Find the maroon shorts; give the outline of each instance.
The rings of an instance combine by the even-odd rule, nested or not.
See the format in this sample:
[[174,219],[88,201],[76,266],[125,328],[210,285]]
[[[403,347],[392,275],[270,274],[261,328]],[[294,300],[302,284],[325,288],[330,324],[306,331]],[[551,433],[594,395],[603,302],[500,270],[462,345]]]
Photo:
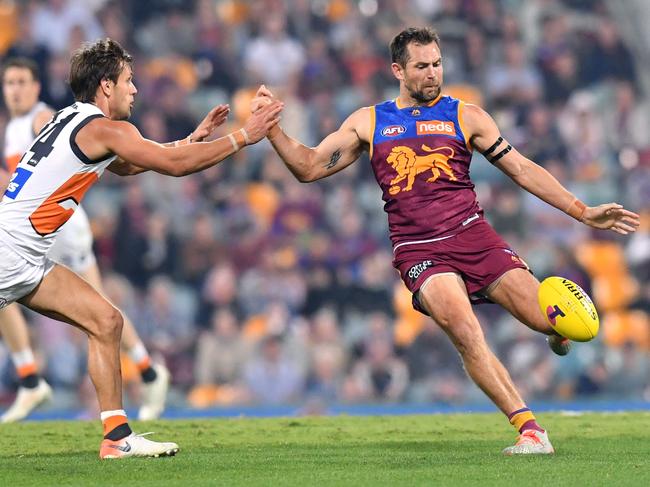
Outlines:
[[480,293],[509,270],[518,268],[529,269],[526,264],[494,230],[487,221],[481,219],[453,236],[432,242],[403,245],[396,248],[393,265],[400,273],[402,279],[413,295],[413,307],[422,313],[427,314],[418,301],[418,292],[422,284],[432,275],[449,272],[461,275],[473,303],[490,302]]

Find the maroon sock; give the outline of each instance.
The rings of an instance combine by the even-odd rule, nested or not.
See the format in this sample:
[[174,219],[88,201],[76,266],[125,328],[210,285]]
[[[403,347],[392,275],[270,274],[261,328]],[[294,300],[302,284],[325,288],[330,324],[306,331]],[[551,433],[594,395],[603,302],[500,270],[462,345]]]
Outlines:
[[521,433],[526,430],[536,430],[542,432],[546,431],[545,430],[541,428],[538,424],[535,419],[532,419],[527,421],[520,427],[519,432]]

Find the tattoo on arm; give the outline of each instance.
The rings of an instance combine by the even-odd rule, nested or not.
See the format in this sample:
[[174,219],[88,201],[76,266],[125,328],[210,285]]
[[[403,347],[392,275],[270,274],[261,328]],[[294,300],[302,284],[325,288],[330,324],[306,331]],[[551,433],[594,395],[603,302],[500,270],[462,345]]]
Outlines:
[[332,169],[338,162],[341,157],[342,154],[340,149],[338,149],[331,155],[330,160],[324,167],[327,169]]

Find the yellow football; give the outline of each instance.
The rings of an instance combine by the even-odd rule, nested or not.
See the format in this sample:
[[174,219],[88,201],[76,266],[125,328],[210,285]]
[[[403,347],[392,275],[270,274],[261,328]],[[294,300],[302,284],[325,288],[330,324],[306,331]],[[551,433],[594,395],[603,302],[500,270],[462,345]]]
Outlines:
[[538,292],[538,301],[541,311],[551,326],[561,335],[574,341],[585,342],[595,338],[599,329],[599,318],[592,300],[578,285],[567,279],[555,275],[544,280],[540,285]]

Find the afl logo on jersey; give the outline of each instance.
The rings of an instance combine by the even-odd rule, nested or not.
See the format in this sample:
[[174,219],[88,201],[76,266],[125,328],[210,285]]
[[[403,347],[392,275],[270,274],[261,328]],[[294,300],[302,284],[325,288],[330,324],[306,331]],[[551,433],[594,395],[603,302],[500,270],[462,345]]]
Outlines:
[[382,136],[389,137],[396,136],[402,134],[406,132],[406,128],[404,126],[400,125],[391,125],[383,128],[381,132]]

